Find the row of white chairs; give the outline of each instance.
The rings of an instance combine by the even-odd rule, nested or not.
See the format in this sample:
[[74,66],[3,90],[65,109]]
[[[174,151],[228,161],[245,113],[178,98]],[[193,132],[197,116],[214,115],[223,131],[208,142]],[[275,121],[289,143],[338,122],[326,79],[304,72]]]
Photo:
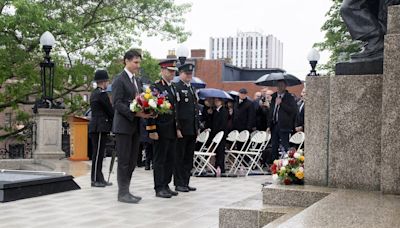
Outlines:
[[[248,130],[241,131],[240,133],[236,130],[232,130],[227,136],[226,140],[231,143],[230,149],[226,150],[226,160],[229,164],[229,173],[236,174],[244,171],[246,176],[253,170],[257,169],[262,173],[264,173],[260,161],[263,152],[266,148],[271,138],[270,132],[262,131],[255,131],[250,134]],[[210,134],[210,130],[205,130],[199,134],[196,140],[201,145],[198,151],[195,151],[194,160],[194,174],[199,176],[205,171],[211,171],[212,174],[216,174],[216,170],[210,161],[216,154],[216,149],[224,136],[224,132],[222,131],[216,134],[209,145],[206,145]],[[298,144],[300,149],[304,141],[305,137],[304,132],[298,132],[290,138],[290,143]],[[236,147],[240,144],[240,148]]]

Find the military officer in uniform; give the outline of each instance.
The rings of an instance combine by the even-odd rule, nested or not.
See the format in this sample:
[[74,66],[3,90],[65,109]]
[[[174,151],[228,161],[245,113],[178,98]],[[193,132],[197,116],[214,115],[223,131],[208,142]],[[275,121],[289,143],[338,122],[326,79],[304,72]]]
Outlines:
[[198,133],[199,122],[198,121],[198,107],[197,103],[198,99],[194,89],[190,83],[195,65],[188,63],[179,67],[179,74],[180,80],[175,84],[176,90],[176,98],[177,102],[176,107],[177,133],[178,141],[177,139],[176,168],[174,177],[175,191],[185,192],[194,191],[197,189],[189,186],[191,171],[193,167],[193,158],[194,154],[196,137]]
[[176,138],[177,140],[176,129],[175,111],[176,101],[176,90],[172,84],[173,77],[178,70],[175,59],[161,61],[159,64],[161,68],[161,79],[155,82],[151,87],[152,90],[157,90],[160,94],[164,94],[166,98],[172,105],[172,113],[159,115],[154,119],[148,119],[146,129],[149,133],[149,137],[154,140],[153,166],[154,172],[153,171],[154,179],[154,188],[156,193],[156,197],[167,198],[178,195],[178,192],[173,191],[168,187],[172,179],[174,164],[174,157],[176,150]]
[[92,156],[91,179],[91,187],[103,187],[108,186],[113,184],[105,181],[102,171],[102,166],[107,136],[111,130],[114,115],[114,111],[107,93],[106,91],[109,79],[108,74],[105,70],[99,70],[95,72],[94,80],[95,80],[97,84],[97,88],[92,92],[90,99],[90,105],[92,113],[91,118],[89,125],[89,132],[92,143]]

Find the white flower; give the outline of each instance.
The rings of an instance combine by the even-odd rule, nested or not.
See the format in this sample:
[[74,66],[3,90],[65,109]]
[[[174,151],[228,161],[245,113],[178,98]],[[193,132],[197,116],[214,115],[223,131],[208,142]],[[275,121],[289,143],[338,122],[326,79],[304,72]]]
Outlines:
[[285,167],[281,167],[280,171],[285,172],[286,170],[286,168]]
[[153,108],[156,108],[157,107],[157,103],[152,99],[150,99],[149,102],[149,106]]
[[297,152],[302,155],[303,153],[304,155],[304,153],[303,149],[299,149]]
[[297,171],[297,169],[293,168],[292,167],[291,171],[294,175]]
[[304,172],[304,168],[302,167],[300,167],[299,170],[300,172]]
[[279,179],[278,174],[273,174],[272,177],[273,182],[276,183],[278,180]]
[[130,110],[133,111],[134,111],[137,104],[137,102],[138,101],[134,100],[133,101],[130,105]]
[[295,153],[294,154],[294,158],[298,159],[301,155],[299,155],[301,154],[297,152]]
[[288,161],[289,160],[285,159],[283,160],[283,164],[281,165],[286,166],[288,165]]

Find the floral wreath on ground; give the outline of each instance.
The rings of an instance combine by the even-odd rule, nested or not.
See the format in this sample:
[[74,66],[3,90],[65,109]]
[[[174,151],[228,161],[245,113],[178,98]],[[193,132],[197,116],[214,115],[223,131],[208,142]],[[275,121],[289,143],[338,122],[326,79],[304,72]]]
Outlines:
[[151,90],[150,88],[146,88],[145,92],[142,93],[135,98],[130,105],[130,110],[133,112],[144,112],[150,114],[150,113],[154,113],[155,115],[160,114],[167,114],[172,112],[172,105],[166,98],[166,94],[164,93],[160,93],[155,89]]
[[291,148],[288,152],[283,159],[275,160],[271,167],[272,177],[274,182],[278,182],[283,183],[286,185],[295,184],[304,184],[304,153],[301,149],[297,151],[295,148]]

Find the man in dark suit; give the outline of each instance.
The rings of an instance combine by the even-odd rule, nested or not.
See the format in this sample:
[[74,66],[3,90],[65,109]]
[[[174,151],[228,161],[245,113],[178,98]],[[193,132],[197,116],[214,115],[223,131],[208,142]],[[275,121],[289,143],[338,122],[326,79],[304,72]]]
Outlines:
[[304,104],[305,104],[304,100],[306,93],[304,88],[301,93],[301,98],[299,102],[298,103],[298,113],[296,119],[296,126],[295,131],[298,132],[304,132]]
[[154,182],[154,188],[156,193],[156,197],[167,198],[178,195],[178,192],[173,191],[168,187],[172,179],[174,164],[174,160],[176,149],[176,140],[177,138],[176,131],[175,108],[176,104],[176,90],[173,86],[172,83],[175,73],[178,69],[176,65],[177,60],[173,59],[160,62],[159,64],[161,68],[161,80],[156,81],[151,87],[152,90],[157,90],[160,94],[164,94],[166,99],[171,103],[172,113],[159,115],[154,119],[148,119],[146,129],[149,133],[149,137],[154,140],[153,168]]
[[196,188],[189,186],[190,177],[193,166],[193,158],[194,154],[196,137],[198,133],[199,126],[198,113],[198,107],[197,103],[198,99],[194,89],[190,83],[195,65],[189,63],[181,66],[179,68],[180,81],[175,84],[176,92],[176,98],[177,102],[176,107],[177,129],[177,136],[178,138],[177,143],[176,164],[176,169],[174,177],[175,190],[177,191],[184,192],[195,191]]
[[281,80],[277,82],[277,90],[279,90],[272,95],[272,100],[270,106],[270,114],[269,122],[268,126],[270,126],[267,131],[271,130],[272,152],[272,161],[279,158],[279,154],[278,149],[280,143],[284,148],[287,152],[289,148],[289,134],[293,131],[294,127],[295,120],[297,112],[297,106],[293,95],[289,93],[286,89],[287,86],[285,80]]
[[215,98],[215,109],[213,112],[212,118],[211,137],[210,135],[211,140],[213,139],[218,132],[222,131],[224,132],[224,136],[220,142],[216,150],[216,156],[215,167],[216,169],[220,168],[221,172],[221,173],[225,173],[225,140],[227,132],[228,114],[228,112],[224,105],[224,100],[219,98]]
[[91,115],[91,119],[89,125],[89,132],[92,143],[92,156],[91,179],[91,187],[103,187],[112,185],[112,183],[106,182],[103,175],[102,170],[102,166],[104,155],[107,137],[111,130],[114,113],[110,100],[106,91],[109,79],[108,74],[105,70],[99,70],[95,72],[94,80],[95,80],[97,84],[97,88],[92,92],[90,99]]
[[141,54],[135,50],[130,50],[124,54],[124,60],[125,68],[117,77],[114,81],[112,87],[112,97],[115,111],[112,131],[115,133],[117,154],[118,158],[117,178],[118,184],[118,201],[128,203],[137,203],[142,199],[140,197],[132,195],[129,191],[130,181],[137,161],[140,141],[140,118],[150,119],[151,115],[140,112],[135,113],[130,110],[130,104],[142,91],[141,81],[136,78],[135,74],[137,74],[140,67],[141,59]]
[[248,99],[247,94],[247,89],[243,88],[239,90],[239,100],[236,104],[235,102],[233,117],[233,126],[235,130],[241,131],[246,130],[250,131],[255,130],[255,121],[256,117],[253,102]]

